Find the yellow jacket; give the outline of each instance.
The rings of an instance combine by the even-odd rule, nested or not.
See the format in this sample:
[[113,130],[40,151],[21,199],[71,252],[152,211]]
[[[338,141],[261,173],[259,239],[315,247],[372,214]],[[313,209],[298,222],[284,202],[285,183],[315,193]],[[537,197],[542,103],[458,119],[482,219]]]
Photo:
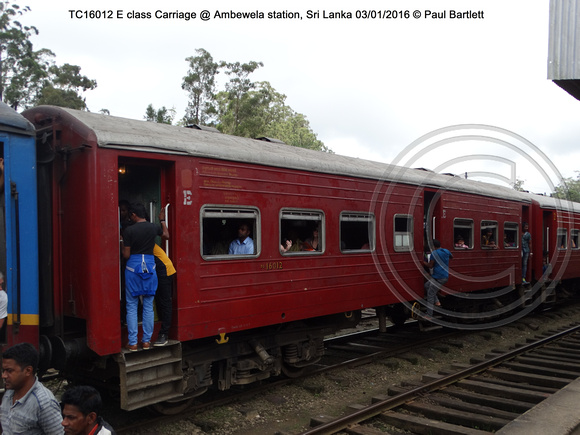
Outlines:
[[166,267],[167,271],[167,276],[170,276],[176,273],[176,270],[172,262],[166,254],[165,252],[159,245],[155,244],[153,252],[153,254],[163,262]]

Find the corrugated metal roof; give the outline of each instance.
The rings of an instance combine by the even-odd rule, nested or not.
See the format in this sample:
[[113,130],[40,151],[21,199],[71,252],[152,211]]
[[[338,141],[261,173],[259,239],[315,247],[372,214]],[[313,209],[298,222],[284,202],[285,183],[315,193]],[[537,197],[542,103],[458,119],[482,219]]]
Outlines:
[[549,38],[548,69],[548,77],[578,100],[580,97],[580,0],[550,0],[550,9]]

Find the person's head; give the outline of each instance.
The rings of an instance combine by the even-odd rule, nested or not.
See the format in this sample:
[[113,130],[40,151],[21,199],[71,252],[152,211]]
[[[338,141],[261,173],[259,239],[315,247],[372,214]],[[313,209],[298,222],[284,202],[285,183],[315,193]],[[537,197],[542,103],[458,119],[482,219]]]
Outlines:
[[523,222],[523,229],[524,231],[528,231],[529,227],[528,223],[527,222]]
[[437,249],[441,247],[441,244],[439,240],[435,239],[433,241],[433,247]]
[[242,240],[243,240],[249,236],[251,232],[248,224],[244,223],[243,223],[239,225],[238,230],[238,238]]
[[460,235],[457,239],[457,243],[460,244],[464,244],[464,238],[461,236]]
[[144,205],[141,203],[134,203],[130,205],[129,212],[129,216],[132,220],[134,215],[138,218],[143,219],[147,219],[148,214],[146,209]]
[[2,377],[4,381],[6,389],[18,391],[31,387],[35,381],[39,358],[37,350],[29,343],[19,343],[7,349],[2,355]]
[[62,395],[61,402],[63,418],[62,425],[67,435],[84,435],[89,434],[92,429],[96,424],[102,408],[102,401],[99,392],[94,388],[90,386],[77,386],[68,390]]
[[0,290],[4,288],[4,276],[2,272],[0,270]]
[[120,219],[122,222],[128,220],[129,220],[129,213],[130,205],[129,201],[123,199],[119,201]]

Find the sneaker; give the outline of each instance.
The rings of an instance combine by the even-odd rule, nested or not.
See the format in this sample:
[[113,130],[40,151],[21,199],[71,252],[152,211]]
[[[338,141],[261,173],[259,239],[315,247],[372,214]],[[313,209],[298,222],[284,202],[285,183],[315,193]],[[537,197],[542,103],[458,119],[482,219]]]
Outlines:
[[130,352],[134,352],[138,351],[138,346],[137,344],[131,345],[129,344],[128,343],[127,348]]
[[151,346],[150,342],[143,342],[142,345],[143,350],[149,350]]
[[159,334],[157,339],[154,343],[154,346],[165,346],[168,342],[168,336],[165,334]]
[[522,284],[525,284],[523,285],[528,284],[530,283],[528,282],[524,279],[522,279]]

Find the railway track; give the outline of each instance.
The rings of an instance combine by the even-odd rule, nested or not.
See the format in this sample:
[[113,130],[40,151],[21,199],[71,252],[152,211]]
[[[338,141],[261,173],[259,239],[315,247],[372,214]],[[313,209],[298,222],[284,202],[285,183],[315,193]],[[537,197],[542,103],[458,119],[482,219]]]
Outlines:
[[432,374],[425,374],[420,382],[411,382],[389,388],[385,395],[374,397],[370,406],[353,405],[351,413],[341,418],[333,419],[316,417],[311,420],[314,427],[302,434],[304,435],[345,433],[362,434],[381,433],[381,429],[388,430],[404,430],[410,433],[422,434],[441,433],[470,434],[474,435],[495,432],[580,376],[580,325],[565,330],[542,336],[507,352],[495,351],[482,359],[473,359],[470,366],[457,366]]
[[251,397],[265,393],[273,389],[318,375],[342,369],[366,364],[380,357],[385,358],[400,356],[420,347],[442,342],[456,336],[462,332],[439,329],[422,335],[416,334],[418,327],[416,322],[410,322],[403,327],[396,328],[396,333],[379,333],[378,328],[370,328],[363,331],[332,337],[325,340],[325,357],[317,364],[304,371],[299,377],[291,378],[285,377],[265,380],[259,385],[251,385],[219,393],[215,399],[202,396],[199,401],[192,404],[174,415],[165,415],[157,416],[138,411],[132,413],[135,417],[116,426],[116,430],[119,435],[131,434],[155,424],[165,424],[195,415],[205,410],[227,405],[231,403],[243,401]]
[[[315,415],[320,405],[335,403],[328,415],[341,415],[353,400],[366,401],[368,397],[376,396],[374,400],[383,400],[388,396],[387,385],[394,385],[390,379],[394,376],[411,382],[390,388],[393,394],[397,388],[408,390],[422,386],[411,381],[417,379],[417,367],[427,367],[420,372],[437,371],[441,365],[436,365],[440,358],[450,363],[475,361],[473,356],[481,357],[483,348],[490,352],[503,341],[509,347],[532,336],[534,331],[557,327],[580,321],[580,308],[568,305],[560,310],[539,313],[527,319],[491,331],[452,331],[441,329],[432,330],[418,334],[419,327],[416,322],[409,322],[402,328],[389,328],[387,333],[378,333],[373,327],[373,321],[369,319],[364,331],[328,338],[325,343],[326,355],[317,365],[304,372],[304,376],[290,379],[276,378],[214,394],[210,392],[196,399],[193,405],[173,416],[156,416],[144,409],[127,413],[110,411],[105,414],[119,434],[174,434],[176,426],[190,428],[177,433],[251,434],[258,433],[298,434],[308,427],[309,416]],[[277,415],[267,428],[254,429],[258,421],[264,422]],[[376,418],[370,425],[387,425]],[[425,375],[424,382],[431,376],[443,376],[443,371],[436,375]],[[364,389],[362,395],[356,391],[356,384]],[[345,389],[351,392],[349,397],[342,397]],[[359,424],[368,431],[369,422]],[[337,395],[327,395],[336,387]],[[307,396],[312,396],[312,404],[306,405],[308,400]],[[455,366],[454,371],[466,368]],[[305,405],[310,411],[299,417],[306,410]],[[521,336],[516,341],[511,336]],[[250,429],[243,430],[249,423]]]

